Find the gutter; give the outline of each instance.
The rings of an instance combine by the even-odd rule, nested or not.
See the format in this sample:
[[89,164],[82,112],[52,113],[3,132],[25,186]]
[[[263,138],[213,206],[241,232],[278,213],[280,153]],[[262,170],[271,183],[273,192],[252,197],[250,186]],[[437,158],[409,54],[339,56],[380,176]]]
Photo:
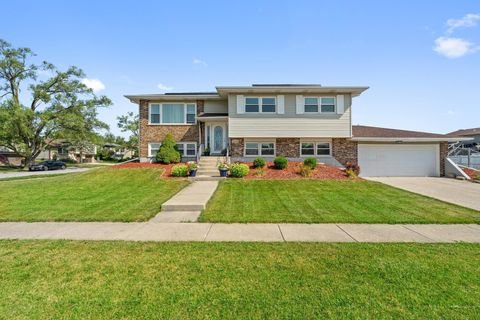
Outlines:
[[[354,137],[350,140],[361,142],[393,142],[397,143],[408,142],[456,142],[461,140],[457,137],[442,137],[434,138],[436,137],[428,138],[415,137],[411,138],[393,137],[392,138],[388,137]],[[473,140],[473,138],[468,138],[468,140]],[[466,141],[465,139],[461,141]]]

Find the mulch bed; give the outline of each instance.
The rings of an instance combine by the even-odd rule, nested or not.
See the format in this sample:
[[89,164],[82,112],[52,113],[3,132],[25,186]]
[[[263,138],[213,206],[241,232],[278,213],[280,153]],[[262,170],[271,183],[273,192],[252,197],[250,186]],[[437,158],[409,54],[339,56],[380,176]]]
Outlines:
[[336,167],[322,164],[318,164],[311,177],[307,178],[301,176],[298,172],[299,166],[303,163],[299,162],[289,162],[287,168],[283,170],[275,169],[273,162],[268,162],[264,170],[265,175],[261,176],[256,176],[256,170],[253,166],[253,163],[247,163],[251,169],[249,173],[244,179],[256,179],[260,180],[265,179],[275,180],[298,179],[302,179],[337,180],[341,180],[348,179],[344,171]]
[[480,175],[480,170],[476,170],[468,168],[462,168],[465,173],[471,178],[474,179],[478,176]]

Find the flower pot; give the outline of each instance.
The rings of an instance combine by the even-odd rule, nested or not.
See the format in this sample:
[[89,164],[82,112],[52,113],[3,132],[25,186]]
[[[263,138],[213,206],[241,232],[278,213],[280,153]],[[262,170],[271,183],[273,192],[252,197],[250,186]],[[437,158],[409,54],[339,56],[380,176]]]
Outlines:
[[220,176],[223,177],[227,177],[228,169],[223,170],[221,169],[218,171],[220,172]]
[[189,176],[194,177],[196,176],[197,170],[198,169],[192,169],[194,170],[189,170]]

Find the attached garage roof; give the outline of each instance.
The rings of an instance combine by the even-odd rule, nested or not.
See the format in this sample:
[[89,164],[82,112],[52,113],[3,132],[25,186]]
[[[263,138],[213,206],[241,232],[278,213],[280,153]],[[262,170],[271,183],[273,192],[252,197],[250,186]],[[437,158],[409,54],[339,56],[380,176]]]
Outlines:
[[441,134],[432,133],[426,132],[414,131],[386,128],[357,125],[353,125],[352,130],[353,136],[352,140],[361,141],[386,141],[401,142],[405,141],[420,142],[439,142],[444,141],[453,142],[461,139],[458,137],[454,137]]

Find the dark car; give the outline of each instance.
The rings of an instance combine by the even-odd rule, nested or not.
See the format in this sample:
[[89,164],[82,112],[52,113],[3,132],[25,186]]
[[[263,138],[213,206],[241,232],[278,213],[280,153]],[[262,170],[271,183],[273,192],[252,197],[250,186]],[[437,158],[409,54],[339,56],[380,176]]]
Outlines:
[[44,161],[40,163],[30,166],[29,170],[32,171],[43,171],[61,169],[66,169],[66,165],[64,162],[60,161]]

